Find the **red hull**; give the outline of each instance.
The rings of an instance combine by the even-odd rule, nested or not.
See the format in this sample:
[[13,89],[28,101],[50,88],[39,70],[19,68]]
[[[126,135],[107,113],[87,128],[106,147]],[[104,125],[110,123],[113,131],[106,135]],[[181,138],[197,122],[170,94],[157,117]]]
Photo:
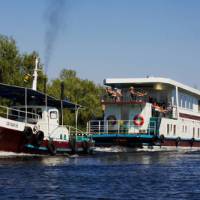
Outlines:
[[83,144],[83,142],[76,142],[76,146],[74,147],[67,141],[54,141],[50,143],[48,140],[44,140],[38,147],[38,145],[34,145],[34,141],[33,143],[32,140],[28,142],[26,138],[24,133],[20,131],[0,127],[0,151],[11,152],[20,153],[41,154],[62,154],[79,152],[84,151]]
[[173,139],[165,139],[163,140],[165,141],[161,142],[161,146],[170,146],[174,147],[172,146],[181,147],[193,147],[200,148],[200,141],[196,141],[191,139],[192,140],[180,140],[178,143],[177,140]]

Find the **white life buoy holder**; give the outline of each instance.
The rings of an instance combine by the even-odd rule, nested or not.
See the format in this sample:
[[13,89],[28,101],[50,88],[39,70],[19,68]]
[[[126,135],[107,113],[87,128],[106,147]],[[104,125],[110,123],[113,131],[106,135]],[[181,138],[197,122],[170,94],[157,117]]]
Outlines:
[[133,121],[134,125],[138,126],[142,126],[144,123],[144,117],[140,114],[139,114],[135,115],[135,117],[133,119]]

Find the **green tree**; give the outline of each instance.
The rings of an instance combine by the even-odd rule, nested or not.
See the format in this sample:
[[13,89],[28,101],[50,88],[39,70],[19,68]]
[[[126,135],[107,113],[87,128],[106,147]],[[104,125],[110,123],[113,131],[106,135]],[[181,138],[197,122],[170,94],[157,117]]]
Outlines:
[[[31,74],[32,76],[35,65],[35,60],[36,56],[39,57],[39,56],[36,52],[20,54],[19,49],[17,48],[15,40],[11,37],[0,35],[0,82],[13,85],[24,86],[31,87],[32,80],[31,78]],[[39,72],[38,82],[38,86],[39,90],[42,90],[43,86],[43,81],[45,77],[42,71],[42,65],[38,66],[41,70]],[[24,79],[24,75],[26,74],[30,74],[30,78],[25,84]]]
[[[95,85],[93,81],[87,80],[83,80],[77,77],[75,72],[76,71],[63,69],[60,74],[59,78],[52,81],[48,91],[50,95],[53,95],[60,99],[60,93],[61,93],[60,89],[61,81],[65,82],[64,83],[65,88],[64,93],[65,98],[73,102],[81,105],[82,107],[79,112],[78,123],[81,128],[86,126],[87,121],[88,121],[93,118],[98,118],[102,116],[102,110],[100,102],[100,96],[103,92],[103,88],[99,85]],[[63,113],[65,113],[64,118],[64,122],[71,125],[75,125],[75,120],[74,113],[71,111],[67,110]]]

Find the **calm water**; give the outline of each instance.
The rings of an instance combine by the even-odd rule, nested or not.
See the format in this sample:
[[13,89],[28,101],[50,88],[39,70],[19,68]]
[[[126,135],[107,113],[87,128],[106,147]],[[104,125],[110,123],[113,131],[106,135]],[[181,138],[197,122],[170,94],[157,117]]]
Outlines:
[[0,199],[81,199],[85,200],[96,199],[153,199],[151,200],[160,199],[200,199],[200,153],[193,153],[141,152],[136,153],[109,153],[105,154],[101,153],[92,156],[72,158],[58,157],[34,158],[29,157],[11,158],[0,158]]

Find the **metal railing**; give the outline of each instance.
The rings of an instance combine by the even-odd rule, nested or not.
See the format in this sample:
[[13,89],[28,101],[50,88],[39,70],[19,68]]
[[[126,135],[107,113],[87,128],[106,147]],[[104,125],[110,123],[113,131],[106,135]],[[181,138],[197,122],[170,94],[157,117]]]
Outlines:
[[131,97],[131,95],[126,95],[114,97],[110,96],[106,94],[106,95],[101,96],[100,101],[101,99],[101,103],[121,103],[136,102],[136,103],[139,102],[148,102],[148,97],[146,96],[137,96]]
[[11,108],[4,106],[0,106],[0,117],[1,117],[12,120],[21,122],[25,122],[33,124],[37,123],[37,122],[40,118],[40,116],[38,114],[29,112],[23,111],[17,109]]
[[142,134],[155,135],[157,131],[157,122],[155,121],[151,121],[146,129],[142,126],[135,126],[131,120],[91,120],[93,121],[89,121],[87,125],[87,132],[91,134],[113,134]]

